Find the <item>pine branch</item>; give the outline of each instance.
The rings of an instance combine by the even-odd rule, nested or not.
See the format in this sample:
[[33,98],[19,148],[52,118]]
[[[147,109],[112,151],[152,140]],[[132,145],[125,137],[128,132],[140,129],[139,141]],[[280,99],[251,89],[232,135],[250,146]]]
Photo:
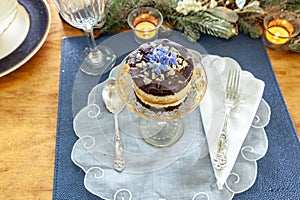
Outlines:
[[208,13],[204,12],[200,15],[201,14],[197,15],[177,16],[169,16],[170,19],[175,22],[175,24],[178,30],[182,32],[186,37],[193,41],[197,40],[200,38],[201,32],[209,34],[218,37],[226,38],[227,39],[234,35],[235,26],[229,22],[216,17]]
[[263,31],[263,18],[264,18],[266,14],[265,12],[261,13],[258,13],[248,12],[246,13],[239,13],[239,18],[238,23],[239,31],[243,33],[248,34],[253,38],[259,38]]
[[130,4],[129,5],[128,0],[112,0],[114,1],[110,1],[110,3],[108,6],[106,14],[106,21],[104,27],[102,28],[102,32],[107,33],[112,33],[117,31],[123,28],[128,27],[127,22],[127,17],[129,13],[131,8],[129,8]]
[[279,6],[283,8],[284,8],[284,6],[287,2],[289,0],[262,0],[261,3],[262,7],[265,8],[270,7]]
[[295,52],[300,53],[300,34],[299,36],[295,38],[292,40],[290,45],[289,46],[290,50]]
[[246,34],[248,34],[253,38],[257,38],[261,36],[263,31],[263,29],[260,23],[254,20],[250,17],[246,18],[240,18],[238,22],[238,26],[240,31]]
[[288,0],[286,4],[286,10],[293,12],[300,15],[300,0]]
[[294,52],[300,53],[300,43],[293,44],[293,43],[289,45],[290,50]]
[[300,0],[262,0],[261,3],[261,4],[263,8],[268,10],[268,9],[276,7],[280,9],[278,10],[285,10],[299,14],[300,14]]

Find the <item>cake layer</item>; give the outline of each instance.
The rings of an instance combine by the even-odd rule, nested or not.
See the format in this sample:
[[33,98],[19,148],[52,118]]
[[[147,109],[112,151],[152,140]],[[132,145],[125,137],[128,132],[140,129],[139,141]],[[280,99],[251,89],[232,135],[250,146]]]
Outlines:
[[146,93],[142,90],[135,86],[135,93],[140,100],[146,104],[153,107],[160,108],[170,107],[176,106],[183,102],[184,100],[187,96],[190,89],[190,85],[189,83],[186,87],[177,93],[173,95],[160,96],[156,96],[151,94]]

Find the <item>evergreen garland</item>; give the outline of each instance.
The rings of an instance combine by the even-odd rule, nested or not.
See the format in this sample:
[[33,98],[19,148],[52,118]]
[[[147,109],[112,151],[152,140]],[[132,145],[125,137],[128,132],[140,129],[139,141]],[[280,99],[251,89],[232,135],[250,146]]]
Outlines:
[[[263,19],[268,13],[277,12],[281,10],[285,10],[291,12],[300,19],[300,0],[245,0],[243,6],[237,4],[244,1],[230,0],[197,0],[207,8],[196,12],[181,13],[176,10],[179,0],[109,0],[107,5],[106,22],[101,31],[105,33],[114,33],[123,29],[128,29],[127,17],[133,9],[146,6],[153,7],[159,10],[164,17],[164,23],[168,24],[172,27],[182,32],[184,36],[190,40],[195,41],[201,37],[201,33],[209,34],[214,36],[228,39],[238,33],[238,31],[249,35],[254,38],[257,38],[261,36],[263,32]],[[292,51],[300,52],[300,36],[292,40],[289,46]],[[208,7],[211,3],[217,3],[215,7]]]

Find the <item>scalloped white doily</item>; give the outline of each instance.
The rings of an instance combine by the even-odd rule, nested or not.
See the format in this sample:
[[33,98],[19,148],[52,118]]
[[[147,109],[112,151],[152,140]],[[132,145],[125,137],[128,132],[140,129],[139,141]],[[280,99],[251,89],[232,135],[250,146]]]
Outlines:
[[[98,135],[105,134],[110,131],[109,135],[113,135],[113,128],[109,129],[102,128],[103,122],[99,123],[104,117],[100,115],[103,110],[97,108],[102,107],[94,103],[100,101],[93,93],[89,97],[89,105],[81,110],[76,116],[74,122],[74,128],[79,139],[74,145],[71,157],[74,163],[86,172],[84,183],[87,190],[96,195],[104,199],[134,199],[153,200],[166,199],[170,200],[181,199],[192,199],[194,200],[202,198],[211,199],[232,199],[235,193],[240,193],[249,189],[255,181],[257,172],[257,165],[256,161],[265,155],[268,145],[268,141],[265,133],[264,128],[268,123],[270,118],[270,109],[267,103],[262,99],[251,127],[243,144],[234,166],[223,190],[217,190],[216,181],[211,164],[202,124],[196,123],[196,130],[200,130],[197,134],[193,134],[192,140],[187,139],[186,148],[181,149],[180,154],[176,154],[171,161],[160,167],[155,167],[145,173],[141,173],[141,171],[117,172],[100,159],[110,155],[102,149],[110,149],[113,153],[113,146],[109,139],[105,141]],[[165,158],[163,153],[155,149],[157,157],[156,162],[162,162]],[[199,110],[194,110],[191,116],[200,116]],[[194,123],[186,123],[185,126],[190,126]],[[95,92],[98,85],[90,92]],[[85,119],[84,123],[80,120],[82,117]],[[126,149],[126,143],[123,143],[124,149]],[[184,135],[188,135],[185,131]]]

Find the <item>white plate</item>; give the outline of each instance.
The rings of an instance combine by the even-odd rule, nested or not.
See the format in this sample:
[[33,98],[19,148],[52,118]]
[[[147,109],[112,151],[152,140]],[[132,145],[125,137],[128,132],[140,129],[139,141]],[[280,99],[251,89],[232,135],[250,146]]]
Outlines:
[[[34,0],[36,1],[28,0],[18,0],[20,4],[20,14],[28,18],[29,17],[30,22],[29,26],[29,30],[27,34],[25,34],[25,28],[18,27],[18,30],[18,31],[23,30],[22,36],[26,39],[19,39],[22,40],[21,44],[16,44],[20,42],[14,41],[14,45],[19,47],[12,47],[14,50],[4,57],[0,53],[0,77],[1,77],[19,68],[37,53],[37,51],[41,48],[45,41],[48,35],[50,29],[51,15],[50,9],[48,4],[46,0]],[[15,33],[17,30],[13,30],[13,27],[10,27]],[[23,18],[21,23],[25,23]],[[3,34],[7,34],[6,32]]]
[[18,7],[18,11],[17,15],[15,19],[6,31],[0,37],[0,59],[4,58],[18,48],[25,39],[29,31],[30,24],[30,20],[29,15],[23,6],[19,4]]

